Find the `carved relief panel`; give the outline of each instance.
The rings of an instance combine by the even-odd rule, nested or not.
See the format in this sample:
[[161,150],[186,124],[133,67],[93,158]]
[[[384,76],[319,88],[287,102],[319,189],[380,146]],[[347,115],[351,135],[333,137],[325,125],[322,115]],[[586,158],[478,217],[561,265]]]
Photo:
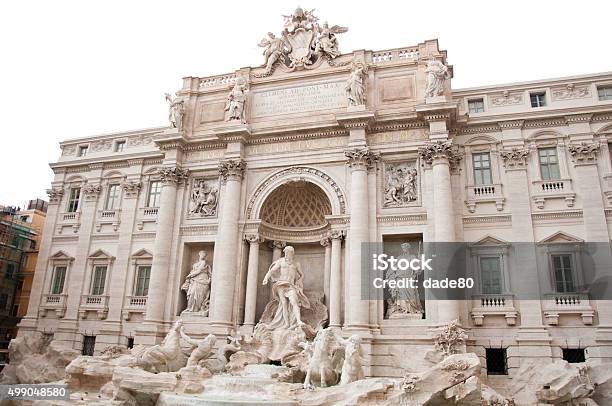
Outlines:
[[217,213],[219,194],[219,178],[206,178],[200,177],[193,179],[189,199],[188,217],[216,217]]
[[384,178],[383,182],[384,188],[383,203],[383,207],[387,208],[400,207],[404,207],[418,205],[420,200],[419,174],[415,160],[409,161],[385,162],[384,169]]

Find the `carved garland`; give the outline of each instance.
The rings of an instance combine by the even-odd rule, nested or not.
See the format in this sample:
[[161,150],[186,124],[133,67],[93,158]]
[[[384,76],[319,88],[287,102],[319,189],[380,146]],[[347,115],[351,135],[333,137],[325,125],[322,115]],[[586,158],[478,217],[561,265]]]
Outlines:
[[271,184],[279,179],[289,175],[312,174],[322,179],[334,190],[340,205],[340,214],[345,214],[346,210],[346,201],[343,193],[338,184],[329,176],[323,172],[317,169],[306,167],[291,167],[278,172],[270,177],[258,187],[252,196],[247,207],[247,218],[252,219],[253,209],[256,201],[263,191]]

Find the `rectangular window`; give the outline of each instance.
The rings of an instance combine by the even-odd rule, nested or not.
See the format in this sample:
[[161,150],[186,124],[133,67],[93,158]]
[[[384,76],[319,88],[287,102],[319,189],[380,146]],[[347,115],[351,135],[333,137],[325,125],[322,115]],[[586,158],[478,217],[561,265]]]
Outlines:
[[603,87],[599,87],[598,90],[598,97],[600,101],[611,100],[612,100],[612,86],[607,86]]
[[474,178],[475,185],[488,185],[492,184],[491,163],[490,159],[490,155],[487,151],[486,153],[476,153],[472,155],[473,164]]
[[0,294],[0,310],[5,310],[7,306],[8,300],[8,294],[4,293]]
[[549,148],[541,148],[538,150],[540,165],[541,174],[542,180],[556,180],[560,179],[560,173],[557,150],[554,146]]
[[78,157],[85,157],[87,154],[88,150],[88,146],[79,146],[78,149]]
[[68,202],[68,206],[67,211],[70,212],[77,212],[79,205],[80,195],[80,191],[81,189],[79,187],[75,187],[70,189],[70,193]]
[[82,355],[91,356],[93,356],[95,348],[96,336],[84,336],[83,338],[83,342]]
[[134,338],[132,337],[128,337],[127,342],[127,347],[128,349],[132,349],[134,346]]
[[10,263],[8,263],[6,267],[5,274],[5,278],[8,279],[13,279],[14,275],[14,268],[15,268],[14,264]]
[[116,184],[111,184],[113,185],[109,185],[108,192],[106,198],[105,206],[105,210],[114,210],[119,207],[120,199],[120,185]]
[[153,181],[151,182],[150,182],[148,198],[147,199],[147,207],[159,207],[161,192],[161,182],[159,181]]
[[486,359],[487,375],[508,375],[507,366],[507,356],[505,348],[486,348]]
[[531,93],[530,95],[531,107],[533,108],[546,106],[546,104],[545,93]]
[[481,278],[482,294],[502,294],[501,262],[499,257],[480,257],[480,268]]
[[134,296],[148,296],[148,289],[150,276],[151,266],[138,266],[137,269],[135,285]]
[[124,141],[116,141],[115,146],[115,152],[121,152],[124,150],[126,142]]
[[475,99],[471,100],[468,100],[468,109],[469,113],[479,113],[484,112],[484,103],[483,99]]
[[575,292],[574,286],[572,266],[572,256],[568,254],[551,255],[554,276],[555,288],[557,293],[566,293]]
[[94,266],[93,278],[91,288],[91,295],[100,295],[104,294],[105,283],[107,268],[107,266]]
[[52,285],[51,294],[62,294],[64,286],[66,274],[67,266],[55,266],[53,276],[53,281]]
[[568,362],[569,363],[582,363],[586,361],[585,353],[585,349],[567,349],[565,348],[561,350],[563,354],[562,359]]

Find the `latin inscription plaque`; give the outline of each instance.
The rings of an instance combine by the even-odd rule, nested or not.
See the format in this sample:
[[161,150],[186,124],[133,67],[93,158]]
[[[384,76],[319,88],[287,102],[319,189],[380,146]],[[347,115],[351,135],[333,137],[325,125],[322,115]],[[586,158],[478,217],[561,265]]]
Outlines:
[[257,92],[253,93],[251,117],[258,117],[298,113],[321,110],[336,109],[347,106],[347,101],[344,82],[333,82],[329,83],[325,83]]

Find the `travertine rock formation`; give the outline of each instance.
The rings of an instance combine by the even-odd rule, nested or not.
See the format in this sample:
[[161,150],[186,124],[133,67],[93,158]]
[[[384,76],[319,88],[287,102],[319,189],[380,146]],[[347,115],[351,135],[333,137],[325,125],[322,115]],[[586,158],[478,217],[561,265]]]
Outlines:
[[0,382],[4,384],[30,383],[34,384],[58,381],[64,379],[66,375],[65,369],[68,364],[80,354],[75,350],[63,348],[55,342],[49,340],[42,333],[34,332],[33,333],[24,335],[12,340],[9,346],[9,350],[10,364],[3,369]]

